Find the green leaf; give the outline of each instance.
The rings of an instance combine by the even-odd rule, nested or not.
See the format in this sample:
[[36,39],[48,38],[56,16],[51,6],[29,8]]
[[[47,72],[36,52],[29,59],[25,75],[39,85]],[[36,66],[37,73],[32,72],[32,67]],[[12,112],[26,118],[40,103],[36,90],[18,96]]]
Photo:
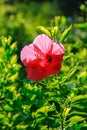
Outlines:
[[72,101],[72,102],[81,101],[85,101],[86,100],[87,102],[87,95],[78,95],[80,96],[75,96]]
[[5,117],[5,115],[1,113],[0,114],[0,120],[4,119]]
[[4,107],[4,110],[7,111],[12,111],[14,109],[8,105],[7,103]]
[[62,43],[67,36],[68,38],[68,36],[70,33],[72,29],[72,25],[70,25],[62,34],[60,37],[59,41]]
[[12,57],[11,55],[11,62],[10,60],[11,64],[13,64],[17,63],[17,55],[13,55]]
[[70,107],[66,108],[64,110],[64,116],[66,117],[69,113],[71,109]]
[[79,24],[75,24],[73,25],[77,28],[83,29],[87,29],[87,23],[77,23]]
[[25,125],[21,124],[23,125],[20,124],[16,126],[18,128],[16,129],[23,130],[27,129],[28,125],[24,124]]
[[80,9],[85,12],[87,12],[87,5],[85,4],[81,4]]
[[70,123],[67,125],[72,126],[77,123],[86,119],[80,116],[74,116],[69,119]]
[[15,41],[10,47],[10,52],[11,54],[15,52],[16,52],[17,48],[17,45]]
[[51,34],[54,41],[54,42],[58,42],[58,34],[59,30],[58,26],[54,26],[51,30]]
[[81,82],[85,82],[87,78],[87,74],[86,71],[83,72],[78,75],[78,80]]
[[65,77],[64,75],[64,79],[61,81],[64,82],[68,79],[69,80],[72,75],[74,75],[77,69],[77,66],[74,66],[68,73]]
[[39,31],[42,33],[44,33],[51,37],[51,34],[48,29],[42,26],[38,26],[37,29]]
[[79,116],[87,117],[87,113],[85,112],[76,111],[72,111],[69,115],[70,116],[78,115]]
[[[41,115],[43,115],[46,116],[48,112],[53,110],[53,108],[49,106],[44,106],[40,108],[35,112],[33,113],[33,117],[34,116],[38,117],[36,118],[41,117]],[[42,116],[42,117],[43,117],[44,116]]]
[[73,103],[72,105],[72,109],[74,109],[80,111],[87,111],[87,106],[84,107],[84,104],[80,103],[76,102],[78,103]]
[[73,53],[69,53],[69,54],[64,56],[63,60],[65,60],[62,62],[66,62],[68,60],[72,57],[74,57],[74,54]]
[[15,82],[15,81],[18,77],[19,73],[18,75],[18,72],[8,78],[8,80],[12,82],[12,83]]

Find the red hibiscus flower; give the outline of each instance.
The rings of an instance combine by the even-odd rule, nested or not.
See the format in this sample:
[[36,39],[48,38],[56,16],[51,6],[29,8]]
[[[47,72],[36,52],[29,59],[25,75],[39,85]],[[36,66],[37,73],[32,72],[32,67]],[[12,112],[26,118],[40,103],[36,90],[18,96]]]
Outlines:
[[58,43],[54,43],[54,42],[51,38],[44,34],[40,34],[42,35],[38,35],[35,39],[32,44],[24,46],[24,48],[22,49],[20,57],[21,57],[21,60],[26,67],[27,77],[28,78],[33,81],[39,81],[48,76],[54,74],[58,74],[60,70],[61,66],[61,63],[63,58],[64,52],[64,48],[62,44]]

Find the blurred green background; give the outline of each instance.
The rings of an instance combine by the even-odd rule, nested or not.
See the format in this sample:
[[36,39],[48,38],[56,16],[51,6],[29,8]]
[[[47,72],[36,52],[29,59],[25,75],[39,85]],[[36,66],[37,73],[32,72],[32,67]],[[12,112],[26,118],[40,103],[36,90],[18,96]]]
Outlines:
[[36,30],[36,29],[38,25],[47,26],[51,23],[55,16],[66,16],[67,18],[67,23],[69,24],[73,22],[86,22],[87,18],[87,9],[85,9],[86,7],[87,1],[83,0],[72,0],[74,1],[68,0],[31,0],[0,0],[0,36],[6,36],[10,35],[13,37],[14,41],[17,41],[18,43],[18,48],[20,49],[22,45],[27,44],[25,43],[30,43],[34,40],[32,39],[37,35]]

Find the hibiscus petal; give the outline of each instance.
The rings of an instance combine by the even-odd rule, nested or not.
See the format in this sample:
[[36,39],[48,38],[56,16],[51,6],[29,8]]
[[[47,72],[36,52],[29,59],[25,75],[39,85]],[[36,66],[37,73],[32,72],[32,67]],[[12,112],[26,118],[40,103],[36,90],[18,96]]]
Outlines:
[[48,36],[44,34],[41,34],[39,35],[34,39],[33,44],[36,46],[45,54],[51,50],[52,50],[53,42],[53,40]]
[[60,71],[61,67],[61,63],[57,64],[54,64],[51,69],[51,74],[58,74]]
[[53,65],[61,63],[63,59],[63,54],[59,55],[53,55],[52,58],[52,64],[55,64]]
[[44,73],[45,71],[45,67],[39,64],[41,63],[37,60],[32,62],[30,62],[32,63],[28,65],[26,69],[27,74],[27,78],[28,78],[33,81],[39,81],[43,79],[43,78],[47,76],[43,75],[46,73]]
[[54,55],[59,55],[64,54],[64,46],[60,43],[55,43],[53,44],[52,53]]
[[47,64],[46,64],[45,68],[45,72],[44,72],[46,77],[50,75],[57,74],[58,74],[61,68],[61,61],[59,64],[58,62],[56,63],[52,64],[54,63],[49,64],[51,63]]
[[36,55],[37,55],[35,51],[34,52],[34,48],[33,44],[28,45],[24,46],[24,47],[21,52],[20,56],[21,60],[25,66],[26,66],[29,61],[36,59]]

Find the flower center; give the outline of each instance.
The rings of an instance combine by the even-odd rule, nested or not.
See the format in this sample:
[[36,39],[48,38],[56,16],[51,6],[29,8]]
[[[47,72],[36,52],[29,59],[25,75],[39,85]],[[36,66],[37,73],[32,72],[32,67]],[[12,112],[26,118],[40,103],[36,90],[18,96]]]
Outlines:
[[48,55],[47,58],[48,62],[52,62],[52,57]]

